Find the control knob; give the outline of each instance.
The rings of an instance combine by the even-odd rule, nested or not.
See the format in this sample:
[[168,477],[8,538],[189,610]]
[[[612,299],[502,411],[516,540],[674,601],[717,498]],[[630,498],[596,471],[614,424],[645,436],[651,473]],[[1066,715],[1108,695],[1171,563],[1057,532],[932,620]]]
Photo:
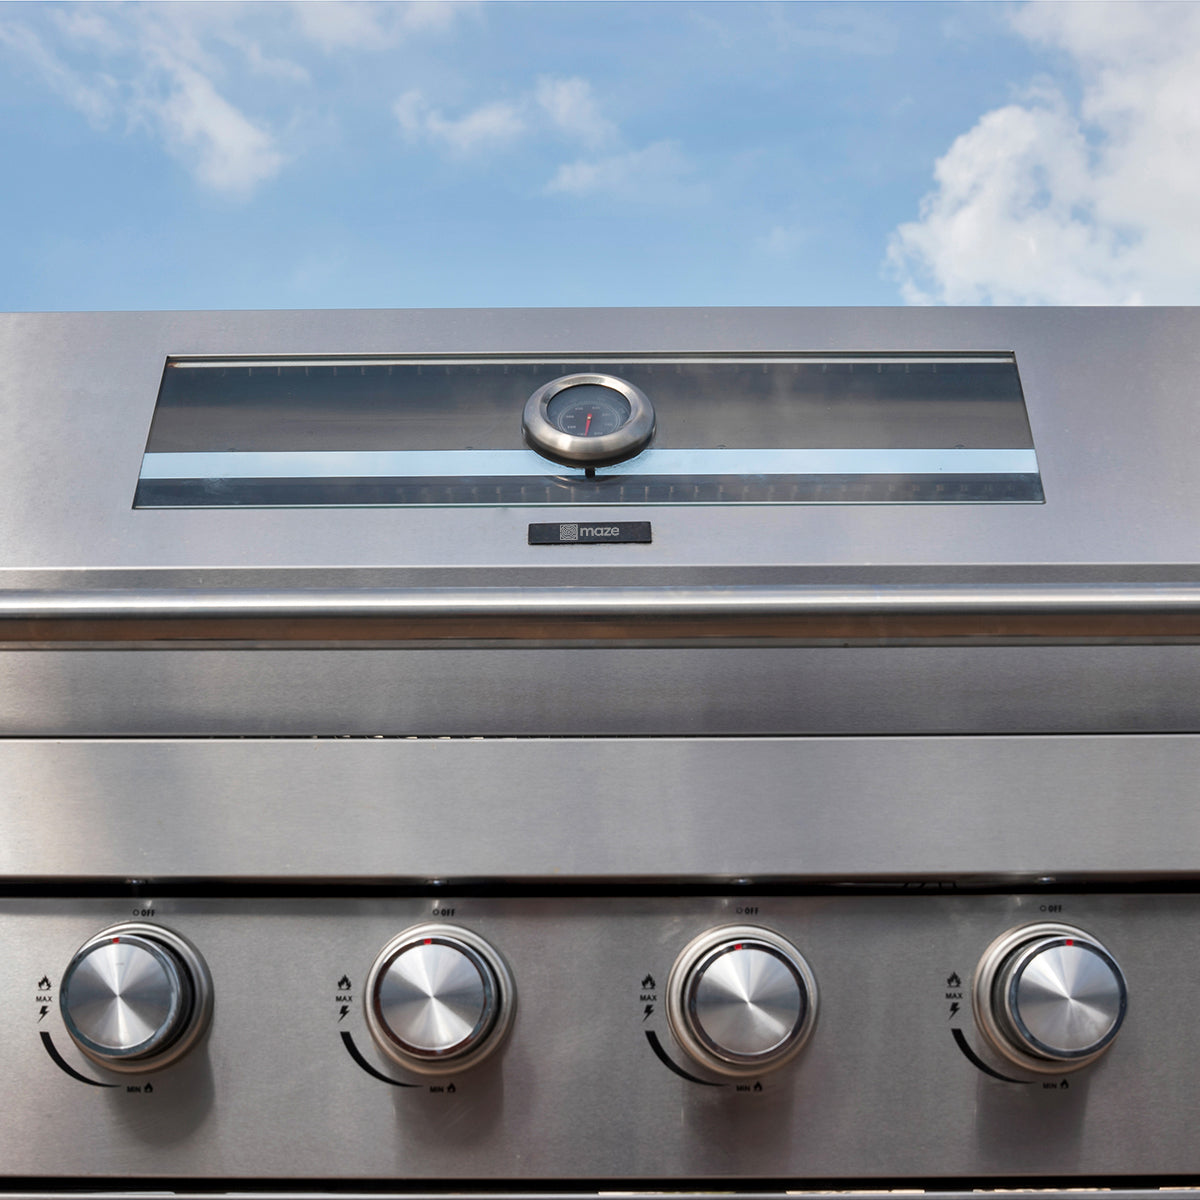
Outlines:
[[674,964],[667,984],[667,1011],[671,1029],[680,1046],[696,1061],[718,1073],[738,1077],[755,1076],[784,1065],[797,1054],[812,1031],[817,1009],[816,981],[802,955],[791,943],[768,929],[750,926],[728,926],[707,931],[684,948]]
[[973,997],[978,1023],[999,1051],[1011,1060],[1032,1070],[1057,1073],[1090,1063],[1112,1044],[1123,1022],[1128,1002],[1125,978],[1115,959],[1094,937],[1072,926],[1045,923],[1014,930],[997,940],[985,954],[976,973]]
[[78,949],[64,973],[59,990],[60,1009],[67,1032],[83,1052],[103,1066],[119,1071],[142,1072],[166,1065],[186,1053],[206,1030],[212,1012],[212,988],[207,966],[190,942],[159,926],[124,923],[102,931]]
[[394,937],[379,954],[367,979],[365,1002],[368,1027],[380,1048],[400,1065],[422,1074],[449,1074],[474,1065],[498,1048],[509,1028],[515,1011],[515,989],[510,973],[500,956],[485,940],[461,927],[422,923]]

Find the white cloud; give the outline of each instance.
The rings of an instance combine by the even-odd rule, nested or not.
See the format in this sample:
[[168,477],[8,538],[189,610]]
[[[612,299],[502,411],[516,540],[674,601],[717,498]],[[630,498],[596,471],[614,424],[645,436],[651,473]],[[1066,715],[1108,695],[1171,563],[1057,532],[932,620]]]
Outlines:
[[54,22],[65,35],[76,40],[90,42],[102,50],[110,52],[122,50],[127,43],[112,23],[95,10],[79,7],[52,10],[51,15]]
[[[620,146],[621,140],[617,126],[604,116],[587,80],[579,77],[546,77],[539,78],[533,90],[514,99],[489,102],[456,117],[448,116],[440,109],[432,107],[420,89],[409,89],[394,102],[393,113],[408,140],[425,140],[443,147],[456,156],[467,157],[500,148],[523,137],[553,133],[592,151]],[[612,179],[621,169],[621,160],[629,159],[632,167],[640,155],[662,175],[667,155],[680,159],[677,150],[663,143],[643,150],[616,155],[596,163],[580,162],[560,167],[547,190],[564,192],[596,190],[589,178],[596,171]]]
[[95,126],[104,126],[111,120],[115,107],[112,82],[100,74],[89,80],[80,72],[75,70],[49,49],[33,30],[24,24],[14,23],[0,23],[0,45],[6,46],[32,65],[51,89]]
[[655,200],[681,196],[689,190],[687,179],[691,166],[674,141],[659,141],[643,148],[615,154],[592,160],[581,160],[560,166],[546,187],[548,192],[578,195],[605,194],[628,199]]
[[405,134],[411,138],[424,137],[443,144],[457,155],[470,155],[513,140],[524,132],[526,125],[517,105],[501,101],[485,104],[458,118],[449,118],[428,105],[419,90],[409,90],[394,103],[393,111]]
[[164,97],[144,101],[144,112],[158,127],[169,150],[192,170],[200,181],[216,191],[237,195],[249,194],[259,184],[275,176],[286,161],[270,133],[253,123],[239,110],[222,97],[205,75],[185,63],[175,62],[168,65],[169,89]]
[[562,78],[544,77],[538,80],[535,96],[537,104],[558,130],[590,147],[598,147],[615,141],[617,137],[616,126],[601,114],[587,80],[578,77]]
[[130,129],[146,129],[207,188],[234,197],[243,197],[277,174],[288,159],[266,124],[247,115],[223,93],[217,82],[224,69],[215,42],[235,46],[253,71],[296,83],[308,79],[302,69],[281,59],[266,57],[255,40],[240,35],[232,25],[237,18],[237,8],[180,5],[101,9],[81,6],[50,10],[48,24],[57,37],[53,49],[29,27],[13,23],[0,24],[0,41],[36,68],[49,87],[96,126],[105,127],[121,117]]
[[1082,82],[1081,100],[1074,107],[1060,91],[1043,89],[988,114],[956,140],[935,166],[935,188],[922,201],[918,220],[901,225],[892,236],[887,259],[909,303],[1198,303],[1200,299],[1200,114],[1195,82],[1200,76],[1200,5],[1150,4],[1031,4],[1015,11],[1014,28],[1029,40],[1071,57]]
[[393,112],[402,131],[410,141],[423,140],[436,144],[459,157],[470,157],[502,148],[522,138],[552,132],[592,152],[592,156],[559,165],[545,186],[546,193],[579,196],[603,194],[644,201],[680,200],[696,194],[699,188],[690,180],[691,166],[675,141],[662,140],[637,149],[623,149],[619,128],[603,114],[588,81],[580,77],[543,77],[539,78],[533,90],[515,100],[495,101],[476,108],[459,117],[450,117],[430,105],[421,90],[409,89],[394,102]]
[[781,259],[793,257],[811,246],[813,234],[810,228],[797,226],[775,225],[765,234],[755,240],[756,249],[773,259]]
[[224,40],[241,52],[248,66],[253,74],[287,83],[306,85],[311,82],[310,72],[301,65],[283,57],[270,55],[264,52],[259,42],[232,33],[226,35]]

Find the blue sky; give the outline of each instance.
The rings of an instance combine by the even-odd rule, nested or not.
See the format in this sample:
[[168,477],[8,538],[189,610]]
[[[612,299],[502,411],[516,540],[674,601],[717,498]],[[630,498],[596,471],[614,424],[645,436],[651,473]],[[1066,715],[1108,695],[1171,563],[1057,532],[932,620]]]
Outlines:
[[295,4],[0,4],[0,310],[77,309],[570,305],[574,304],[1200,303],[1200,5],[607,3]]

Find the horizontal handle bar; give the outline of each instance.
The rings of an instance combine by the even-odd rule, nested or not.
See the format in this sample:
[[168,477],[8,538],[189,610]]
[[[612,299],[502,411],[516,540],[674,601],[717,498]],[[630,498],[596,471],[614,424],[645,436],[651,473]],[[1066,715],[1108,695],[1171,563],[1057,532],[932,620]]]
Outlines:
[[0,643],[47,647],[58,644],[223,642],[344,644],[425,641],[614,643],[675,641],[715,643],[752,639],[792,641],[1022,639],[1061,641],[1200,640],[1200,584],[1137,584],[790,587],[716,587],[336,589],[281,590],[195,589],[0,592]]

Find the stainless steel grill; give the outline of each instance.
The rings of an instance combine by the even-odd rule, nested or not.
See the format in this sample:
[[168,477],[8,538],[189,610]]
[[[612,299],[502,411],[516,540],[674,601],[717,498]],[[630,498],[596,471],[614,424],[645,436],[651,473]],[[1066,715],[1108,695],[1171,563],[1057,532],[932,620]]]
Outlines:
[[0,1190],[10,1198],[208,1193],[303,1196],[741,1192],[745,1194],[1108,1188],[1116,1197],[1192,1187],[1200,1171],[1194,1116],[1200,1053],[1189,1003],[1200,982],[1200,404],[1200,314],[1185,310],[568,311],[27,315],[0,318],[0,721],[0,1074],[11,1090],[0,1119]]

